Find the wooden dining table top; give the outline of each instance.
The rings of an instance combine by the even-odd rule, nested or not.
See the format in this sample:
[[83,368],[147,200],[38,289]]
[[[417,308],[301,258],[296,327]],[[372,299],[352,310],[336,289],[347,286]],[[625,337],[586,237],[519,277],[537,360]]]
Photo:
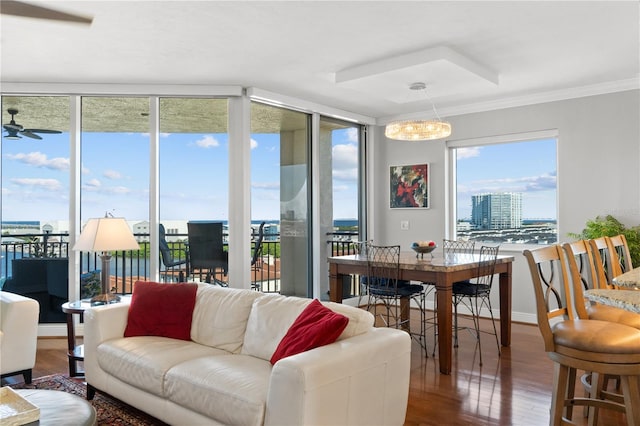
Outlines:
[[631,289],[640,289],[640,267],[637,267],[612,279],[613,282],[619,287],[628,287]]

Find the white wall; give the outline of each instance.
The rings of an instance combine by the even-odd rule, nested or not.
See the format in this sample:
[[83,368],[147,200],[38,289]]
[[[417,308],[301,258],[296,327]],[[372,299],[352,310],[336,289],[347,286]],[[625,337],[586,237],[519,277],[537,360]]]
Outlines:
[[[629,226],[640,225],[640,90],[622,92],[458,116],[448,117],[453,129],[452,140],[520,133],[552,129],[558,129],[558,196],[559,200],[558,233],[560,241],[569,241],[567,233],[581,231],[588,219],[610,214]],[[414,240],[442,240],[445,236],[447,207],[445,203],[445,141],[405,142],[387,140],[384,136],[384,127],[376,128],[373,167],[374,216],[373,237],[377,243],[402,245],[402,250],[407,250]],[[389,165],[413,164],[427,162],[431,164],[431,209],[388,209]],[[521,254],[524,246],[513,250],[501,249],[502,253],[512,254],[515,258],[513,274],[513,304],[512,319],[516,321],[535,322],[535,305],[531,281],[525,259]],[[400,230],[400,223],[403,219],[410,222],[409,230]],[[493,301],[494,308],[498,306],[496,297]]]

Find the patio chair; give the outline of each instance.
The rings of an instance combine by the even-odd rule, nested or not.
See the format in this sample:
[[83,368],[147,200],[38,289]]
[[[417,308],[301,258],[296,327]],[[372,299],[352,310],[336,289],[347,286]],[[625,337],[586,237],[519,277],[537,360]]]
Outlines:
[[[263,253],[262,243],[264,236],[264,230],[265,222],[263,221],[260,225],[258,230],[258,234],[254,242],[253,247],[253,252],[251,260],[251,264],[252,276],[254,276],[261,271],[262,265],[262,251]],[[255,290],[260,290],[260,285],[257,280],[251,282],[251,288]]]
[[223,226],[222,222],[187,222],[188,234],[187,269],[190,276],[195,277],[197,273],[200,280],[204,275],[206,283],[214,283],[226,287],[228,283],[216,277],[220,273],[226,277],[228,272],[228,252],[224,251],[223,232]]
[[165,282],[170,274],[173,280],[177,266],[185,265],[185,268],[178,268],[178,282],[184,282],[185,278],[187,259],[176,259],[173,254],[173,252],[166,240],[166,231],[163,224],[159,224],[159,248],[162,262],[165,268],[164,273]]

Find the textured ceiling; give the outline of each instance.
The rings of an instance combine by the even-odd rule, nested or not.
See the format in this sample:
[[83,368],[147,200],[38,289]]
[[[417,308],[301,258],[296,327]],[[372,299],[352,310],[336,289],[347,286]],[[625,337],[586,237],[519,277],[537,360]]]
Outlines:
[[[0,15],[1,49],[0,79],[5,83],[116,84],[151,85],[231,85],[256,88],[375,118],[382,123],[392,118],[431,113],[430,97],[444,116],[565,97],[582,96],[638,87],[640,60],[639,37],[640,5],[638,1],[226,1],[52,1],[34,3],[94,17],[91,26]],[[191,129],[204,119],[184,105],[175,123],[189,123]],[[113,118],[122,123],[139,119],[139,110],[132,107]],[[64,118],[64,112],[35,112],[33,120]],[[407,87],[418,80],[427,84],[425,96],[418,96]],[[39,121],[30,122],[29,110],[22,108],[18,118],[31,127],[40,127]],[[8,117],[3,104],[3,121]]]

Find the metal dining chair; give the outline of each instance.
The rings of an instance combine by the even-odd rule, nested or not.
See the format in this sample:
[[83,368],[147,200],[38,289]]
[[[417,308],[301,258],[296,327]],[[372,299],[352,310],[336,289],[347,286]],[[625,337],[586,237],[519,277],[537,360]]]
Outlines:
[[[465,281],[455,282],[452,289],[454,312],[454,347],[458,347],[458,332],[461,328],[458,326],[458,306],[461,304],[467,308],[471,313],[474,327],[474,332],[479,351],[479,365],[483,366],[481,342],[480,336],[481,332],[493,334],[495,337],[499,357],[501,353],[490,297],[499,248],[499,246],[481,246],[479,253],[479,260],[477,278]],[[483,308],[488,309],[493,329],[493,333],[482,330],[480,326],[480,313]],[[470,329],[467,326],[461,329]]]
[[[400,245],[386,246],[379,246],[371,244],[366,244],[360,248],[366,250],[367,264],[367,274],[360,279],[364,284],[367,300],[367,310],[376,312],[379,305],[383,306],[383,312],[379,316],[387,327],[392,327],[405,330],[418,342],[426,356],[427,352],[425,328],[425,294],[423,286],[400,280]],[[415,303],[419,307],[420,321],[420,329],[418,333],[411,331],[410,320],[410,312],[411,302]]]

